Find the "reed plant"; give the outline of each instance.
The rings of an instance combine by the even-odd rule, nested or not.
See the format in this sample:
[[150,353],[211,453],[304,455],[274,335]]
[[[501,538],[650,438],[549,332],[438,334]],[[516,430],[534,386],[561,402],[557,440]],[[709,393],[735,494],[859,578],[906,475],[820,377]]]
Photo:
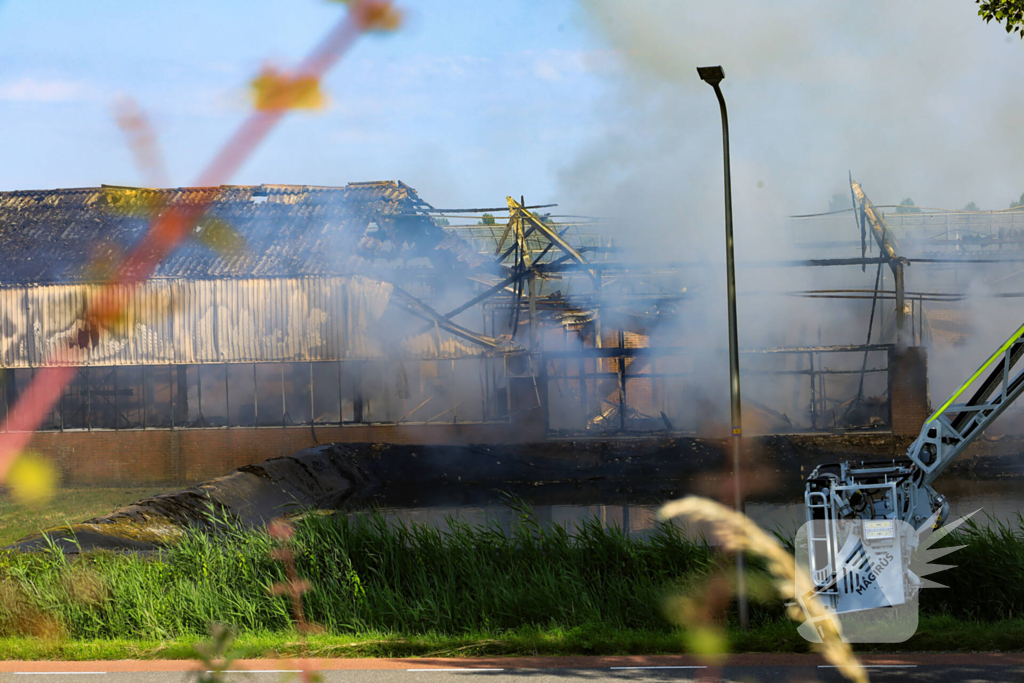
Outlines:
[[972,621],[994,621],[1004,619],[1020,619],[1024,614],[1024,518],[1019,514],[1005,522],[989,516],[980,524],[976,518],[968,519],[963,525],[940,540],[935,547],[965,546],[942,558],[943,563],[953,567],[927,577],[949,589],[931,589],[923,591],[921,598],[922,611],[927,614],[948,615]]
[[[336,636],[373,636],[453,638],[487,633],[494,637],[527,629],[555,633],[671,633],[677,628],[660,610],[667,596],[683,592],[722,567],[723,557],[702,538],[692,538],[681,527],[665,523],[639,538],[605,526],[596,518],[578,522],[572,529],[542,524],[526,509],[513,522],[473,524],[451,518],[442,526],[397,521],[380,513],[296,515],[291,543],[298,576],[313,587],[302,596],[307,618]],[[175,546],[150,556],[96,551],[68,557],[55,548],[38,553],[1,552],[0,566],[0,638],[16,636],[62,637],[74,640],[135,639],[141,641],[205,638],[212,623],[230,624],[240,635],[295,632],[288,597],[272,594],[272,586],[288,582],[283,564],[272,557],[277,542],[266,533],[220,522],[214,530],[188,532]],[[1020,618],[1024,610],[1024,518],[1012,523],[969,524],[940,542],[967,546],[947,557],[956,567],[931,577],[954,590],[925,590],[920,603],[925,614],[955,616],[975,623]],[[782,601],[755,605],[751,618],[756,628],[774,629],[785,620]]]
[[[303,598],[308,618],[335,633],[448,633],[491,632],[528,627],[569,629],[600,624],[613,629],[669,629],[669,624],[656,609],[666,592],[689,576],[706,572],[717,556],[704,540],[689,538],[677,525],[661,524],[644,538],[632,538],[616,528],[606,528],[596,519],[584,520],[573,529],[539,524],[534,516],[524,511],[509,526],[493,522],[475,525],[449,518],[445,527],[397,522],[380,514],[338,515],[307,514],[297,518],[292,546],[299,575],[314,586]],[[283,631],[293,626],[287,599],[271,595],[271,587],[287,580],[280,563],[272,559],[273,540],[265,533],[220,523],[216,532],[196,531],[154,557],[95,551],[70,560],[56,549],[32,554],[9,552],[0,557],[0,585],[16,592],[39,613],[56,616],[69,638],[168,638],[206,634],[212,622],[230,624],[241,632]],[[85,571],[96,577],[105,590],[102,601],[76,601],[69,590],[73,573]],[[0,608],[0,635],[18,635],[18,621]]]

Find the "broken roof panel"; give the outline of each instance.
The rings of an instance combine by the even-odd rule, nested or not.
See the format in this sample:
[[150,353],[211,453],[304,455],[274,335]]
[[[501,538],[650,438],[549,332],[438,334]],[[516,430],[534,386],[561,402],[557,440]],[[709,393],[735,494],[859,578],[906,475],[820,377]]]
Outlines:
[[195,241],[185,242],[157,267],[154,277],[287,277],[349,274],[368,271],[375,260],[428,262],[436,268],[472,268],[460,251],[468,251],[424,212],[430,208],[409,186],[395,180],[334,187],[270,185],[155,190],[107,186],[93,188],[0,192],[0,246],[5,256],[0,262],[0,284],[85,282],[97,279],[95,264],[111,263],[141,240],[155,215],[171,203],[190,205],[210,203],[205,218],[223,220],[246,240],[246,249],[223,255]]

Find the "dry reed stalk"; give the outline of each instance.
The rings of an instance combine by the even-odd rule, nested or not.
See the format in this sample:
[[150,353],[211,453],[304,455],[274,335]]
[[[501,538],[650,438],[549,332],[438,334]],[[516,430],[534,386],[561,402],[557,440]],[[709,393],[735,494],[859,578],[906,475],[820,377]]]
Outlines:
[[[698,522],[711,523],[715,537],[730,551],[740,550],[758,555],[766,560],[777,591],[785,601],[796,600],[796,596],[810,596],[803,601],[810,619],[828,616],[823,605],[814,593],[809,574],[805,571],[796,571],[795,559],[775,541],[746,516],[714,501],[696,496],[688,497],[665,504],[659,512],[661,518],[683,517]],[[849,645],[841,640],[836,622],[836,631],[824,633],[820,644],[815,643],[811,646],[818,651],[848,679],[857,683],[868,683],[868,675],[854,655]],[[787,606],[787,614],[796,621],[803,621],[805,616],[797,603]]]

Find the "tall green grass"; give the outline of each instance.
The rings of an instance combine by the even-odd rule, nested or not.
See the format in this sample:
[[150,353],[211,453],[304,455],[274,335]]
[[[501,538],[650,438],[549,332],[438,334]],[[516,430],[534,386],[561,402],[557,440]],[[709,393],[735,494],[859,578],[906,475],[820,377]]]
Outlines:
[[[686,537],[678,527],[662,524],[644,539],[629,538],[618,529],[603,527],[597,519],[586,520],[571,533],[561,526],[543,526],[524,513],[508,529],[496,523],[472,525],[450,519],[447,528],[399,523],[379,515],[308,515],[298,521],[293,542],[299,573],[314,586],[304,598],[308,617],[336,633],[382,632],[439,633],[498,632],[528,626],[566,629],[595,624],[631,629],[670,628],[658,611],[665,592],[688,577],[705,573],[716,560],[707,543]],[[284,581],[283,567],[269,556],[275,542],[262,533],[222,527],[221,534],[193,533],[157,559],[97,552],[69,562],[58,550],[28,555],[9,553],[0,558],[0,585],[44,614],[57,615],[68,636],[83,638],[164,638],[205,634],[213,621],[226,622],[243,631],[274,631],[292,627],[286,599],[269,595],[270,585]],[[70,588],[87,571],[106,588],[102,600],[76,601]],[[0,602],[0,635],[14,635],[22,621]]]
[[[292,543],[300,576],[314,586],[304,599],[308,617],[337,635],[384,634],[442,637],[511,633],[527,629],[582,632],[673,632],[660,610],[666,595],[695,585],[723,561],[704,541],[687,537],[678,527],[663,524],[643,538],[630,537],[591,518],[570,531],[560,526],[543,526],[525,511],[510,525],[472,525],[450,518],[447,528],[398,522],[374,513],[354,516],[311,514],[298,518]],[[243,633],[281,633],[293,627],[286,598],[270,596],[270,586],[286,580],[281,563],[270,558],[276,542],[262,533],[221,524],[219,533],[190,532],[178,546],[151,557],[98,552],[67,560],[59,550],[30,554],[0,553],[0,637],[59,633],[74,639],[136,639],[140,641],[204,637],[213,621],[228,623]],[[920,601],[925,613],[981,621],[1021,618],[1024,609],[1024,518],[1013,524],[970,525],[941,542],[968,546],[945,559],[957,567],[931,577],[954,590],[926,590]],[[753,622],[765,628],[784,621],[781,604],[756,605]]]
[[948,589],[925,589],[921,596],[922,612],[933,614],[946,614],[972,620],[994,621],[1001,619],[1018,619],[1024,616],[1024,518],[1018,513],[1015,520],[1006,522],[990,517],[982,524],[971,518],[963,526],[939,541],[938,547],[966,546],[938,560],[942,564],[956,566],[927,577]]

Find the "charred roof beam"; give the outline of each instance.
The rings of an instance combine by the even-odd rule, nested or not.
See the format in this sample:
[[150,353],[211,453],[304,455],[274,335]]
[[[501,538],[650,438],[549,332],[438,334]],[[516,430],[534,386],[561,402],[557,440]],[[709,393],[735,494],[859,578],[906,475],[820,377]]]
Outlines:
[[496,350],[500,348],[498,341],[485,335],[476,333],[451,321],[417,298],[397,286],[393,286],[393,293],[410,313],[437,326],[454,335],[488,349]]
[[895,239],[891,234],[883,217],[867,197],[860,185],[851,178],[850,183],[855,198],[860,202],[860,206],[862,218],[866,220],[879,247],[882,256],[888,260],[888,264],[894,275],[894,287],[896,294],[896,338],[897,344],[903,346],[906,342],[906,310],[904,294],[904,269],[910,263],[907,259],[898,255],[897,251],[898,245]]
[[[507,200],[510,212],[518,214],[522,221],[530,224],[532,228],[544,235],[547,239],[572,260],[584,266],[588,264],[580,253],[575,249],[554,230],[512,197],[508,195]],[[594,271],[588,270],[588,274],[596,286],[600,286],[599,279]]]
[[851,187],[855,196],[861,205],[861,210],[868,224],[881,252],[895,274],[899,263],[907,264],[907,259],[898,255],[896,250],[899,246],[889,230],[886,222],[871,201],[867,198],[860,185],[856,181],[851,181]]

